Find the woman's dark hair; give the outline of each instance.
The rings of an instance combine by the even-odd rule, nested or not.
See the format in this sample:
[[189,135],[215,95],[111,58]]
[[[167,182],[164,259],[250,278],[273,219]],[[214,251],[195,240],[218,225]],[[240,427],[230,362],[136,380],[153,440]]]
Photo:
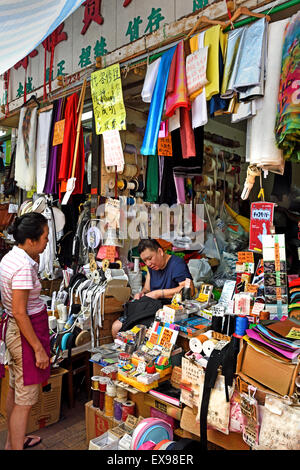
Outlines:
[[142,239],[139,243],[137,248],[139,253],[140,254],[147,249],[149,249],[153,251],[158,251],[159,248],[162,248],[158,242],[154,239]]
[[19,244],[24,244],[25,240],[29,239],[37,241],[43,233],[45,225],[47,225],[47,219],[40,213],[33,212],[31,213],[25,214],[19,217],[16,217],[12,225],[8,227],[8,233],[12,235],[15,241]]

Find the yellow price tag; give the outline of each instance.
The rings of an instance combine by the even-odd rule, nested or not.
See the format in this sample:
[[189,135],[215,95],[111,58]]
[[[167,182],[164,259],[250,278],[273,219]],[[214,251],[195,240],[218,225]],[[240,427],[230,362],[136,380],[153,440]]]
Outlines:
[[135,326],[130,330],[133,334],[137,334],[141,329],[136,326]]

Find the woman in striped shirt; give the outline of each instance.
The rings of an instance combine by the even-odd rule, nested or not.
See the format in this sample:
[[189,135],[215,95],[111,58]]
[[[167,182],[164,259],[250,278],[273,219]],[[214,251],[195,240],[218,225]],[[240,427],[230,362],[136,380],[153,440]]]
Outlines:
[[50,345],[47,310],[45,304],[40,298],[41,285],[38,278],[38,266],[39,254],[43,252],[48,242],[48,226],[47,219],[39,213],[30,213],[16,218],[9,231],[13,236],[16,243],[12,250],[3,257],[0,264],[0,279],[1,299],[7,317],[5,342],[9,357],[9,389],[7,399],[7,411],[8,433],[5,449],[21,450],[27,447],[29,442],[33,442],[33,437],[25,437],[29,414],[32,406],[38,401],[39,389],[39,384],[47,382],[50,375]]

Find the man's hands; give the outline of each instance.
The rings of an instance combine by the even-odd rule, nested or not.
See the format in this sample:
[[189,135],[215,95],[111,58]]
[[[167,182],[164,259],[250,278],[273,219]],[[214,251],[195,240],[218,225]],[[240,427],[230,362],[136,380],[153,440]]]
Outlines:
[[158,299],[162,297],[162,290],[154,290],[156,291],[151,291],[147,293],[141,292],[137,294],[134,296],[134,300],[138,300],[142,298],[143,296],[147,296],[152,298],[154,299]]
[[158,299],[162,297],[162,290],[154,290],[156,291],[152,291],[146,294],[145,295],[154,299]]
[[145,295],[143,292],[142,292],[135,294],[134,299],[134,300],[138,300]]

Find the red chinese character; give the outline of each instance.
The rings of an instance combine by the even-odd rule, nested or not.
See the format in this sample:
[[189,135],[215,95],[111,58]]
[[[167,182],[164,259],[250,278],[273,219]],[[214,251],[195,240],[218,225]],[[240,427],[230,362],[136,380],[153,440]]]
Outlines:
[[101,1],[103,0],[86,0],[83,4],[84,8],[85,6],[84,16],[83,23],[84,21],[84,26],[81,32],[82,35],[84,35],[89,27],[91,22],[94,21],[100,25],[102,25],[104,21],[104,20],[101,14]]
[[60,42],[64,41],[68,39],[67,33],[62,31],[64,27],[64,23],[62,23],[59,27],[54,30],[42,43],[43,47],[49,52],[57,46]]
[[21,66],[26,70],[27,69],[29,61],[29,57],[35,57],[38,53],[38,52],[35,48],[33,51],[24,58],[15,64],[14,67],[17,71]]
[[127,7],[131,2],[133,0],[125,0],[123,4],[123,7]]

